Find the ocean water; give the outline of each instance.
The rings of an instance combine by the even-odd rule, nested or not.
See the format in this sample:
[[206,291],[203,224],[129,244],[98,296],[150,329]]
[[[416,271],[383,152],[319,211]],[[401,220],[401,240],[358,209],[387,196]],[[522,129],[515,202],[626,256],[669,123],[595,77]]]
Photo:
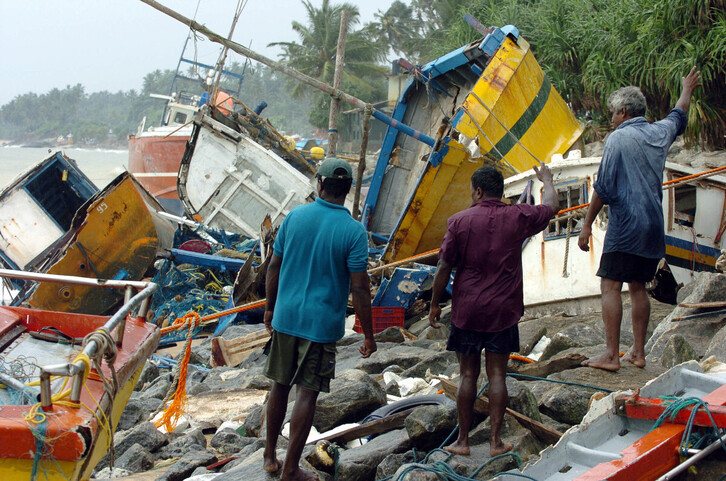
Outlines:
[[49,157],[59,150],[68,157],[76,161],[79,167],[94,183],[100,189],[104,188],[109,182],[127,169],[128,161],[128,150],[81,149],[77,148],[53,149],[49,152],[49,148],[29,148],[14,146],[2,146],[0,150],[0,188],[4,188],[16,177],[41,161]]

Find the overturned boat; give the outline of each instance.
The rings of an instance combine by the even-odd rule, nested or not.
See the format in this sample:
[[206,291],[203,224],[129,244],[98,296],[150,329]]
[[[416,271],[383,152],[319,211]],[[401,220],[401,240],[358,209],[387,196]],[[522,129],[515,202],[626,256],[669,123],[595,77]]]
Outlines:
[[113,433],[146,360],[154,351],[159,341],[159,329],[145,321],[145,304],[156,287],[152,283],[66,277],[0,269],[1,276],[101,290],[112,288],[129,292],[127,302],[111,317],[40,310],[17,307],[0,307],[0,382],[4,385],[0,392],[0,478],[7,481],[35,479],[46,479],[50,481],[89,479],[93,469],[112,444]]
[[[142,279],[162,248],[171,247],[175,228],[173,223],[156,214],[163,208],[129,173],[120,174],[101,191],[78,169],[75,162],[58,152],[17,177],[0,195],[0,256],[5,267],[35,272],[95,278],[137,281]],[[13,281],[19,291],[12,304],[17,305],[27,301],[33,308],[90,314],[103,314],[122,300],[124,294],[110,289],[91,289],[86,286]]]
[[208,226],[256,238],[259,234],[259,227],[269,213],[273,225],[277,228],[292,208],[315,199],[311,180],[316,170],[295,148],[294,142],[284,137],[267,122],[242,104],[237,104],[235,111],[227,114],[205,108],[201,109],[195,117],[191,138],[184,153],[179,171],[178,188],[179,197],[188,216]]
[[513,26],[487,29],[484,39],[465,46],[420,68],[413,68],[393,113],[393,119],[424,133],[431,132],[436,135],[434,143],[418,142],[415,137],[404,135],[393,127],[388,129],[364,206],[362,221],[378,240],[387,243],[384,260],[394,261],[439,247],[445,231],[447,218],[470,205],[470,178],[474,170],[486,164],[495,166],[506,177],[528,170],[540,160],[547,163],[552,155],[565,152],[578,140],[583,128],[539,66],[527,43]]
[[[580,158],[577,150],[565,159],[559,158],[549,164],[560,203],[560,212],[543,232],[531,237],[522,250],[524,285],[524,302],[528,309],[543,311],[565,310],[574,314],[600,307],[600,281],[597,274],[608,222],[607,207],[602,210],[593,224],[589,252],[580,251],[577,243],[601,157]],[[724,207],[726,203],[726,176],[719,172],[700,172],[694,168],[667,161],[664,174],[663,212],[665,229],[666,255],[657,277],[661,285],[657,287],[661,300],[674,302],[676,286],[690,283],[698,271],[713,271],[721,250],[725,248],[724,233],[726,226]],[[505,180],[504,197],[513,202],[521,201],[538,204],[542,202],[542,184],[531,170]]]

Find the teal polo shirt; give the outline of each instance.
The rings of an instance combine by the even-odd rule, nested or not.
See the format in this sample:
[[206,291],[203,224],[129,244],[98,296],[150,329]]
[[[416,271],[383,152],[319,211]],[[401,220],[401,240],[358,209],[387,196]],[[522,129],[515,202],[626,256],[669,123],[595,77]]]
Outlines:
[[315,202],[297,207],[290,212],[281,225],[274,244],[273,253],[282,258],[277,298],[273,315],[272,326],[276,331],[321,343],[335,342],[344,336],[345,315],[350,287],[350,272],[366,272],[368,257],[367,235],[362,224],[353,219],[347,208],[317,198]]

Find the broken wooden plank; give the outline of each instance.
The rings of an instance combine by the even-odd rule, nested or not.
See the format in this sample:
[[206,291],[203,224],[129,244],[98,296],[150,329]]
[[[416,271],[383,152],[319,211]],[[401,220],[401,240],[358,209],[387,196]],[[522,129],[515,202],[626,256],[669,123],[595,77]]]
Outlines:
[[[507,407],[505,412],[513,417],[524,427],[528,429],[538,438],[542,441],[549,444],[555,444],[563,434],[544,424]],[[475,400],[474,408],[474,412],[481,414],[489,414],[489,401],[487,397],[482,395]],[[458,387],[458,385],[447,379],[439,379],[447,396],[455,400]]]
[[691,303],[679,303],[678,306],[688,308],[713,308],[726,307],[726,301],[715,301],[711,302]]
[[236,366],[257,349],[263,347],[270,338],[270,334],[264,328],[248,335],[229,340],[219,337],[212,338],[212,350],[211,363],[213,367],[226,366]]
[[321,439],[341,444],[363,437],[384,433],[402,427],[406,418],[414,408],[413,407],[398,413],[345,430],[328,436]]
[[580,367],[582,361],[584,361],[587,357],[581,354],[575,353],[570,353],[564,356],[557,357],[544,361],[527,364],[510,368],[511,372],[524,375],[538,377],[546,377],[552,373],[559,372],[569,369]]

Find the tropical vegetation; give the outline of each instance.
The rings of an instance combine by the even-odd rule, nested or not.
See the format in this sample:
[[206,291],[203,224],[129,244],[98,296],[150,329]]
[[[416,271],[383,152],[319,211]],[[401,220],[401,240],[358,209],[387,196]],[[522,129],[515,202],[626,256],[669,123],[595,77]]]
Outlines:
[[[281,61],[326,83],[332,83],[341,12],[349,10],[343,90],[365,101],[385,100],[385,74],[398,56],[420,65],[482,36],[462,19],[467,12],[486,26],[514,24],[528,42],[544,71],[575,112],[592,126],[590,133],[595,135],[609,129],[605,100],[611,91],[629,84],[640,86],[647,98],[651,120],[663,117],[676,101],[680,91],[680,78],[695,64],[703,74],[703,87],[694,94],[686,138],[689,143],[708,149],[726,147],[726,0],[394,0],[387,9],[376,12],[372,21],[362,25],[355,5],[326,0],[301,0],[307,12],[307,20],[291,25],[298,36],[296,41],[275,43],[282,49]],[[146,75],[142,91],[86,93],[80,84],[40,95],[32,93],[21,95],[0,109],[0,138],[34,138],[72,132],[76,138],[102,136],[109,131],[121,138],[134,131],[140,118],[158,119],[163,102],[149,98],[148,93],[165,93],[173,72],[157,71]],[[327,128],[328,96],[287,80],[263,67],[248,68],[242,96],[251,104],[273,97],[266,114],[281,131],[304,132],[312,125]]]

